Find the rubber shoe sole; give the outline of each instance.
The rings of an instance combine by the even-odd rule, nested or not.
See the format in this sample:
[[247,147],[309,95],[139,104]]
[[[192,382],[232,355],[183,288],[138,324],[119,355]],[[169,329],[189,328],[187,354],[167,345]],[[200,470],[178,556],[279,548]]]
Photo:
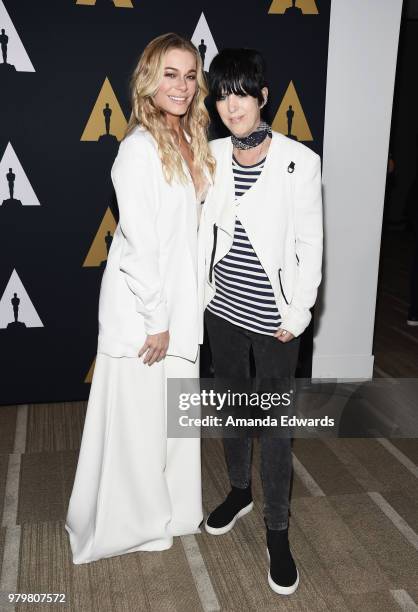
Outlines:
[[209,534],[214,535],[222,535],[230,531],[234,526],[237,520],[252,511],[254,506],[253,502],[250,502],[250,504],[241,509],[234,517],[231,522],[226,525],[222,527],[216,528],[212,527],[207,524],[207,520],[209,520],[210,514],[208,518],[205,523],[205,529]]
[[[269,568],[268,575],[268,582],[270,587],[276,594],[285,595],[290,595],[294,593],[298,587],[299,583],[299,573],[296,567],[297,575],[296,580],[294,584],[286,587],[278,584],[274,582],[272,578],[270,572]],[[267,547],[267,554],[269,565],[270,563],[270,555]]]

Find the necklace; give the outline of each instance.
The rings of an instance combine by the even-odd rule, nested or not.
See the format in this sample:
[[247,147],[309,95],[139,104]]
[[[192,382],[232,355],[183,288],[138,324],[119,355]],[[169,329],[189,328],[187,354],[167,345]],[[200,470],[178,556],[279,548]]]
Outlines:
[[237,149],[237,153],[232,152],[236,160],[240,164],[244,166],[253,166],[258,164],[263,158],[267,154],[268,146],[266,148],[267,141],[263,140],[261,144],[261,146],[256,159],[251,161],[251,163],[243,163],[238,160],[238,158],[237,154],[240,150],[241,149]]
[[259,145],[264,141],[267,136],[271,137],[272,133],[271,127],[265,122],[261,121],[255,131],[245,137],[237,137],[233,134],[231,134],[231,139],[234,147],[238,149],[242,149],[246,150],[255,147]]

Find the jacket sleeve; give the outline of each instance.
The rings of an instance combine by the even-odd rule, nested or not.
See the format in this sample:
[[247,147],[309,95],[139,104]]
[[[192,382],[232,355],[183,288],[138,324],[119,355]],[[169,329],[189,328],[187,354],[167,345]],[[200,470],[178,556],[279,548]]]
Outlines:
[[168,330],[168,315],[160,273],[159,258],[160,245],[157,230],[157,218],[159,206],[156,171],[157,167],[156,153],[145,139],[134,136],[128,137],[121,144],[111,174],[117,198],[120,218],[119,225],[124,239],[119,267],[124,274],[129,288],[135,296],[136,311],[144,316],[146,334],[154,334]]
[[282,322],[281,326],[296,336],[300,335],[308,325],[311,319],[310,308],[315,304],[318,288],[321,281],[322,273],[323,232],[322,211],[321,164],[319,155],[313,154],[305,163],[304,172],[300,174],[295,186],[294,209],[295,247],[299,262],[292,299],[287,313]]

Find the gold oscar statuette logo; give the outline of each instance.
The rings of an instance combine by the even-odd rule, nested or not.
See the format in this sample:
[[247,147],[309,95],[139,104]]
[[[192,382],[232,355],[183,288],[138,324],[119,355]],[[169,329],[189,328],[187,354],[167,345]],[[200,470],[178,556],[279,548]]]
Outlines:
[[123,138],[127,124],[127,122],[119,103],[108,78],[106,77],[81,137],[81,141],[97,141],[101,142],[108,141],[119,141]]
[[313,137],[307,121],[300,101],[293,83],[291,80],[274,118],[272,125],[273,130],[277,131],[288,137],[302,142],[313,141]]
[[116,227],[116,221],[109,207],[108,207],[97,232],[86,257],[83,264],[83,267],[105,267],[109,251],[113,238]]
[[318,15],[318,10],[315,0],[273,0],[268,11],[269,14],[289,15]]
[[76,3],[78,5],[91,6],[95,6],[97,2],[99,5],[108,4],[106,5],[113,4],[117,8],[133,8],[133,4],[131,0],[77,0]]

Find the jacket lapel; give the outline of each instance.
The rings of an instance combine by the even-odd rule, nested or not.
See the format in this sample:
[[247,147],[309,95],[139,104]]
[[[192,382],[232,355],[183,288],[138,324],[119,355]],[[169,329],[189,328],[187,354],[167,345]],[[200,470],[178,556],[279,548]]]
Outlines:
[[289,164],[286,139],[278,137],[273,132],[273,138],[263,171],[258,180],[243,198],[238,207],[237,213],[258,256],[267,273],[272,265],[269,263],[277,259],[272,252],[280,251],[280,241],[283,237],[283,225],[287,223],[289,209],[292,202],[291,183],[289,177],[293,176],[286,171]]
[[294,174],[288,172],[288,166],[294,160],[289,157],[290,153],[286,137],[273,132],[272,140],[264,169],[265,175],[260,176],[260,183],[256,183],[239,202],[238,207],[235,203],[235,192],[232,168],[232,144],[230,139],[225,139],[225,148],[217,159],[218,167],[211,198],[215,212],[212,219],[218,228],[217,233],[217,245],[214,265],[228,252],[232,244],[234,233],[236,214],[239,217],[262,264],[268,273],[271,267],[268,263],[277,259],[271,252],[279,248],[278,241],[283,238],[281,222],[288,223],[289,210],[292,206],[293,198],[292,187]]
[[214,195],[215,204],[217,212],[216,217],[216,223],[219,229],[227,233],[232,239],[234,234],[235,220],[235,213],[236,215],[234,200],[235,195],[232,168],[232,143],[230,138],[226,138],[224,151],[217,162],[218,164],[217,177],[215,178]]

